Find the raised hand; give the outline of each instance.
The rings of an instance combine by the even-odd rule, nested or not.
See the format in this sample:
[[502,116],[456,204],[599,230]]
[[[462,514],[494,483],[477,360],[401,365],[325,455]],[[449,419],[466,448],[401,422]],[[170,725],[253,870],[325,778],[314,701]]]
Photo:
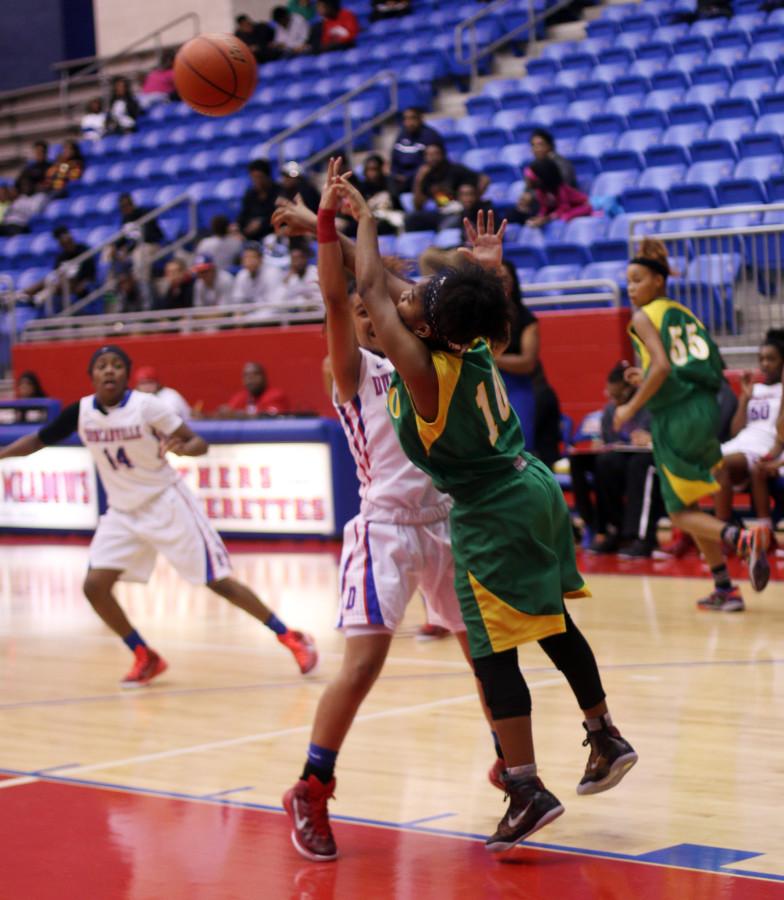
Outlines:
[[497,231],[495,229],[495,220],[494,213],[491,209],[485,217],[484,211],[480,210],[477,215],[476,227],[466,218],[463,222],[470,248],[459,248],[458,252],[465,259],[490,270],[496,270],[501,267],[503,255],[503,238],[507,225],[507,219],[503,220]]
[[338,210],[342,197],[340,186],[343,180],[348,178],[353,174],[349,171],[341,175],[342,157],[333,157],[329,160],[326,179],[322,191],[320,205],[320,209],[334,210]]
[[281,197],[276,200],[276,209],[271,218],[271,222],[276,233],[291,237],[296,236],[316,234],[317,216],[303,202],[301,196],[297,195],[294,202]]
[[345,202],[343,207],[346,207],[348,212],[354,219],[358,220],[364,215],[372,216],[372,213],[364,197],[361,193],[348,179],[352,173],[348,172],[338,176],[338,192]]

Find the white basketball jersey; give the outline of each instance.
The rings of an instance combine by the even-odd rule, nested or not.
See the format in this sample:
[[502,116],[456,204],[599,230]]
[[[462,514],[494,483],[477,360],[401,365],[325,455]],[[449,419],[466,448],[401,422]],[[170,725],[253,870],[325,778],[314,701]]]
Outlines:
[[161,439],[170,435],[183,423],[167,404],[151,394],[129,390],[117,406],[103,410],[94,394],[81,399],[79,409],[78,432],[83,443],[91,452],[111,507],[123,512],[133,511],[159,494],[180,477],[163,456],[160,450]]
[[447,516],[451,505],[449,498],[435,489],[430,478],[410,462],[403,452],[387,414],[387,393],[394,369],[390,361],[360,348],[361,359],[358,390],[354,398],[345,404],[338,403],[336,394],[333,399],[357,467],[357,474],[360,484],[361,513],[367,520],[403,524],[417,524],[436,521]]
[[757,383],[753,384],[753,393],[747,407],[746,427],[742,430],[748,434],[754,433],[755,437],[764,438],[771,446],[775,440],[776,434],[776,424],[779,414],[782,396],[782,385],[780,382],[772,385]]

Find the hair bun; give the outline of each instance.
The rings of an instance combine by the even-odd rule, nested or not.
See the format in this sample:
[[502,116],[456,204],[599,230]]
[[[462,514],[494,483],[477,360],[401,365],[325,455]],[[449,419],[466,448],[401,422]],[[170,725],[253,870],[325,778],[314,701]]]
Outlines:
[[654,260],[667,268],[670,273],[672,274],[668,259],[667,251],[666,247],[662,241],[651,237],[644,237],[640,243],[638,252],[638,256],[648,259]]

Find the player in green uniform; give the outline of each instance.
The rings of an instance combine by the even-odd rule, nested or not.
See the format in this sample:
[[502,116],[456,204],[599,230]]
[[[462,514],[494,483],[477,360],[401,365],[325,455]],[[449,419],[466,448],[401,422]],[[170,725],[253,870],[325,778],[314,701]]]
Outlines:
[[612,724],[593,652],[565,609],[564,595],[588,594],[576,567],[569,515],[560,490],[546,467],[525,451],[519,420],[509,404],[488,340],[505,345],[508,333],[508,310],[499,271],[505,222],[495,234],[491,212],[486,230],[481,212],[476,231],[466,222],[474,248],[468,264],[405,290],[395,302],[390,295],[378,246],[375,221],[362,195],[342,176],[342,191],[358,222],[356,269],[358,287],[381,347],[396,368],[388,396],[388,409],[406,455],[454,499],[451,522],[456,584],[476,674],[482,686],[506,764],[504,779],[510,806],[486,846],[493,852],[505,851],[561,814],[564,808],[537,777],[531,728],[531,697],[517,661],[517,645],[536,640],[567,679],[584,714],[590,756],[577,793],[595,793],[615,786],[637,760],[637,755]]
[[733,548],[748,561],[751,586],[758,592],[768,584],[770,569],[766,553],[769,535],[762,525],[747,529],[724,523],[696,506],[699,500],[720,489],[713,473],[722,461],[718,432],[719,410],[716,394],[723,378],[721,360],[717,348],[701,321],[688,309],[666,297],[666,280],[670,273],[665,245],[650,237],[643,240],[638,255],[630,261],[627,278],[629,297],[636,309],[629,330],[641,358],[644,377],[631,401],[615,409],[614,426],[617,430],[646,404],[652,414],[651,429],[654,455],[666,507],[673,525],[691,534],[708,562],[714,579],[714,592],[697,604],[702,610],[743,611],[744,603],[738,588],[731,583],[722,547]]

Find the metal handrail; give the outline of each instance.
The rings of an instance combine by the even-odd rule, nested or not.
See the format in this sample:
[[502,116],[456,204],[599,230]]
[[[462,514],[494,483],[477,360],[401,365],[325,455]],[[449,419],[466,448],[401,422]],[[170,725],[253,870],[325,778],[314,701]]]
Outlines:
[[[201,32],[201,22],[198,13],[191,11],[175,18],[131,43],[118,52],[107,57],[86,57],[79,59],[62,61],[52,65],[53,70],[60,72],[60,102],[63,109],[67,109],[69,86],[88,80],[97,75],[100,81],[104,81],[102,70],[125,57],[154,38],[155,46],[159,56],[162,49],[161,35],[175,26],[188,21],[193,21],[193,37]],[[70,77],[68,70],[74,66],[92,60],[87,67]]]
[[[295,125],[275,135],[263,144],[267,156],[276,145],[279,167],[284,164],[283,142],[313,124],[323,124],[324,115],[344,105],[344,135],[313,154],[300,164],[306,169],[331,155],[337,149],[348,146],[349,150],[353,150],[353,140],[397,113],[399,108],[398,74],[392,70],[381,70],[357,87],[346,92],[307,116]],[[350,113],[349,102],[377,84],[384,84],[390,87],[390,103],[387,109],[364,122],[355,130]]]
[[[559,0],[550,7],[539,13],[536,12],[534,0],[528,0],[528,20],[506,32],[499,38],[481,48],[477,47],[476,24],[506,6],[512,0],[494,0],[490,4],[465,19],[455,26],[455,57],[458,64],[469,64],[472,86],[478,76],[478,61],[491,54],[524,32],[535,35],[536,26],[570,4],[573,0]],[[469,53],[467,57],[463,55],[463,34],[469,28]]]
[[27,323],[21,339],[28,342],[104,336],[108,334],[126,336],[176,331],[184,333],[216,330],[246,326],[287,325],[292,323],[322,321],[324,316],[323,307],[316,306],[294,309],[284,304],[239,304],[234,303],[215,307],[193,307],[125,313],[109,313],[81,316],[64,322],[61,317],[33,320]]
[[[621,302],[621,293],[618,283],[610,279],[579,279],[579,280],[536,283],[524,286],[524,298],[527,305],[545,306],[571,304],[584,304],[611,301],[615,307],[619,307]],[[561,292],[556,296],[538,296],[539,292]],[[589,291],[590,288],[605,288],[605,291]],[[576,293],[566,293],[572,291]]]
[[[185,235],[176,238],[163,246],[153,254],[150,261],[154,262],[163,256],[175,251],[194,239],[198,232],[197,204],[187,192],[180,195],[133,221],[133,226],[141,226],[157,218],[177,206],[188,203],[189,209],[189,228]],[[73,304],[69,303],[68,282],[65,278],[62,285],[63,309],[52,318],[60,321],[64,318],[72,316],[90,303],[102,296],[107,290],[106,284],[101,285]],[[80,266],[86,260],[102,253],[104,249],[123,237],[125,233],[122,228],[112,234],[101,243],[68,261],[69,266]]]

